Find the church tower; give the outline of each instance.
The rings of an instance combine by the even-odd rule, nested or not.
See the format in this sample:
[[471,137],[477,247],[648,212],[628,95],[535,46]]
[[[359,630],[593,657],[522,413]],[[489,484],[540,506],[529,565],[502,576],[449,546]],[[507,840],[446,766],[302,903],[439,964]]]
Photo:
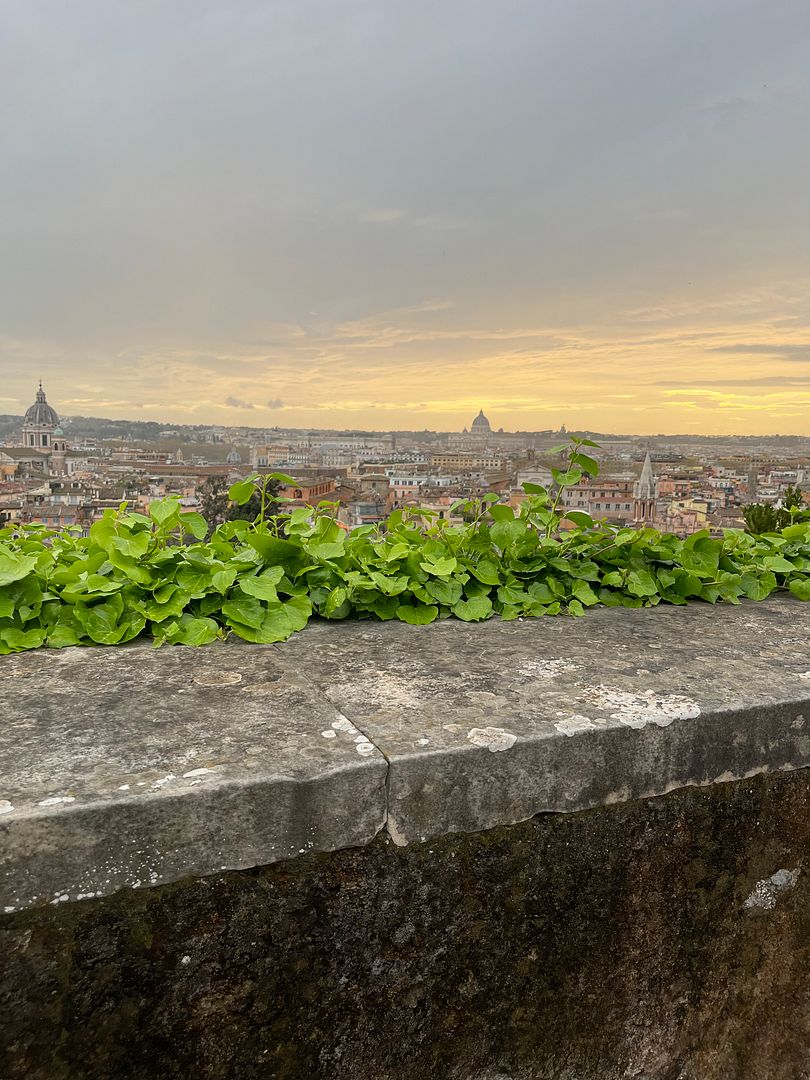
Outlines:
[[63,431],[61,427],[57,427],[52,434],[50,465],[50,471],[52,475],[62,477],[66,476],[66,462],[67,442]]
[[634,519],[637,524],[652,524],[655,516],[656,486],[649,449],[646,454],[639,479],[635,484],[634,493]]

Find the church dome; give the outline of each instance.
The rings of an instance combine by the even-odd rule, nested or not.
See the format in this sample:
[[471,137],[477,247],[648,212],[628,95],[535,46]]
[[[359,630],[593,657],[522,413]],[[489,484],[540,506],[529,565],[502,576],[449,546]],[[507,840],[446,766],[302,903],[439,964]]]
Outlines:
[[491,432],[491,427],[488,419],[484,414],[482,409],[472,422],[470,432],[477,434],[487,434]]
[[241,454],[233,447],[228,454],[226,459],[226,463],[232,465],[237,465],[241,464],[242,460]]
[[35,401],[26,412],[24,422],[26,426],[45,427],[59,427],[59,417],[55,410],[47,403],[45,393],[40,382]]

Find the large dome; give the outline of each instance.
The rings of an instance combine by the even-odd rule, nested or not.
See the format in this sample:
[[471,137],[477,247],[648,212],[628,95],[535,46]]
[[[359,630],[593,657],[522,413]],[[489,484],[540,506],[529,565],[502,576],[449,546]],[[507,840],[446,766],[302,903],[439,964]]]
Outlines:
[[491,429],[490,422],[484,414],[482,409],[472,422],[471,428],[471,432],[477,434],[486,433],[490,433]]
[[35,401],[26,412],[24,422],[25,426],[46,427],[59,427],[59,417],[55,410],[47,403],[45,393],[40,382]]

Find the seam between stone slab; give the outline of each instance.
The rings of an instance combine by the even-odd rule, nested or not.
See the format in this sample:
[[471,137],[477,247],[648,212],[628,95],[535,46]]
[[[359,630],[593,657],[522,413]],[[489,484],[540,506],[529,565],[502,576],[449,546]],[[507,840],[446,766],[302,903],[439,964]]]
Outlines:
[[382,833],[387,833],[398,847],[404,847],[408,841],[396,834],[396,827],[391,825],[391,759],[375,739],[349,716],[344,708],[334,702],[327,692],[323,697],[332,706],[339,716],[345,716],[351,725],[365,737],[386,762],[386,782],[383,787],[384,798],[386,802],[381,824],[371,841],[366,839],[366,843],[370,843]]
[[[517,816],[496,814],[493,819],[455,827],[443,827],[434,831],[428,827],[424,836],[407,835],[406,826],[401,827],[392,813],[393,806],[392,783],[395,768],[407,770],[409,766],[439,762],[458,758],[459,762],[475,760],[489,762],[489,753],[486,749],[469,747],[444,748],[431,752],[415,752],[400,754],[393,760],[371,735],[364,734],[386,761],[385,794],[385,817],[380,832],[385,832],[397,847],[431,839],[445,834],[482,832],[528,820],[541,814],[557,814],[576,813],[606,805],[664,797],[670,793],[685,788],[704,788],[726,783],[741,782],[759,775],[777,775],[810,768],[810,760],[766,762],[734,772],[731,768],[713,776],[675,779],[638,790],[632,790],[632,775],[624,793],[616,792],[607,797],[582,798],[568,807],[557,805],[541,805]],[[696,720],[674,721],[689,725],[693,738],[702,725],[740,721],[740,732],[750,725],[750,707],[715,708]],[[596,731],[582,731],[572,737],[550,736],[541,739],[519,738],[516,745],[529,752],[543,744],[574,745],[579,742],[584,746],[593,742]],[[804,698],[769,703],[768,709],[810,709],[810,695]],[[677,729],[674,725],[652,729],[675,745]],[[600,733],[609,740],[627,733],[627,728],[617,726]],[[341,709],[334,705],[342,715],[347,715],[345,706]],[[347,716],[359,732],[362,728]]]

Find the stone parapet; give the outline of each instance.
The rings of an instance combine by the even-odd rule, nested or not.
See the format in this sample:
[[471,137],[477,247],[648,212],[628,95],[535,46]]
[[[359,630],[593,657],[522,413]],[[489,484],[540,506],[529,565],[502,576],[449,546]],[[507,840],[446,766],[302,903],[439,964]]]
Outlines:
[[565,813],[770,773],[787,772],[810,765],[810,606],[787,598],[718,609],[703,605],[648,610],[600,609],[579,620],[559,618],[468,625],[453,620],[419,628],[397,623],[317,623],[281,646],[220,643],[199,649],[131,647],[38,651],[0,659],[3,720],[0,729],[0,907],[6,913],[274,863],[308,853],[363,846],[383,831],[397,845],[417,844],[450,833],[472,833],[527,820],[543,812]]

